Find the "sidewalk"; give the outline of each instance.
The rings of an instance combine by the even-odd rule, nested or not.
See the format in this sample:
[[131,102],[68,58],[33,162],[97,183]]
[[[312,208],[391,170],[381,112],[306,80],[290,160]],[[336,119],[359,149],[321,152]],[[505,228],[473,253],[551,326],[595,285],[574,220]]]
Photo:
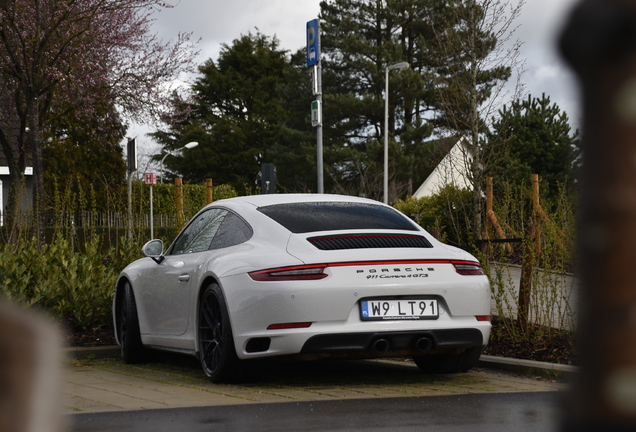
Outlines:
[[[230,385],[213,384],[207,380],[193,362],[181,366],[162,363],[130,366],[115,360],[97,361],[87,366],[66,365],[63,371],[64,406],[66,414],[167,408],[286,402],[443,395],[477,393],[526,392],[565,390],[567,384],[537,377],[538,372],[546,368],[572,374],[576,368],[542,363],[482,356],[479,368],[464,374],[436,375],[423,375],[413,363],[396,360],[349,361],[330,363],[326,366],[316,363],[287,363],[264,370],[264,376],[253,383]],[[106,357],[119,352],[115,347],[64,350],[66,355]],[[493,368],[512,368],[516,374]]]

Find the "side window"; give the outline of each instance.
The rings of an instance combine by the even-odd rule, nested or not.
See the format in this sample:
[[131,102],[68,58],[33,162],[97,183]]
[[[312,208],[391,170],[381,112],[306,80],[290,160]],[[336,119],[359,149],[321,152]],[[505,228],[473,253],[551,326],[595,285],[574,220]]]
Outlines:
[[209,249],[213,238],[229,211],[222,209],[211,209],[202,213],[193,221],[189,225],[180,235],[172,249],[171,254],[175,255],[205,251]]
[[210,245],[210,250],[224,248],[240,244],[248,240],[252,237],[253,232],[250,226],[241,218],[237,215],[231,212],[228,212]]

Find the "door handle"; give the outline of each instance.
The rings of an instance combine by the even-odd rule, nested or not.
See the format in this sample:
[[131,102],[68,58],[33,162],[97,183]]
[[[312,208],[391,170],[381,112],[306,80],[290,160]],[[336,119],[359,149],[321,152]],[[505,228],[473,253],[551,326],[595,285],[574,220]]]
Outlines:
[[178,278],[179,282],[185,282],[189,281],[190,277],[190,275],[186,274],[184,275],[180,275]]

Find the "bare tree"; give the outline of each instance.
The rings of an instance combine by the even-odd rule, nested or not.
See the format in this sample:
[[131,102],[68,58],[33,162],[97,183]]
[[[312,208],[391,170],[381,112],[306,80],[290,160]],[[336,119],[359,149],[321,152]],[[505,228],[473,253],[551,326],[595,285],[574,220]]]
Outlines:
[[191,68],[195,53],[188,34],[181,34],[175,42],[166,44],[156,40],[150,33],[151,15],[155,10],[170,6],[159,0],[7,0],[0,2],[0,79],[4,92],[11,94],[12,104],[2,108],[15,116],[16,122],[2,125],[0,132],[0,143],[12,167],[12,184],[18,183],[26,165],[26,154],[30,151],[34,174],[33,199],[38,237],[43,241],[45,200],[42,160],[42,136],[52,115],[63,115],[67,109],[90,111],[96,98],[114,101],[124,115],[157,117],[157,112],[170,94],[169,84],[175,80],[180,72]]
[[[482,145],[483,137],[497,111],[507,100],[520,98],[524,91],[520,78],[524,68],[524,62],[519,59],[521,42],[512,38],[517,27],[515,23],[521,12],[525,0],[458,0],[451,2],[451,13],[448,17],[449,22],[437,27],[437,41],[443,54],[443,63],[438,65],[438,79],[436,87],[438,98],[438,116],[434,121],[449,135],[462,135],[466,137],[467,147],[462,156],[470,169],[467,176],[472,188],[473,235],[477,239],[482,239],[484,172],[489,162],[485,159]],[[507,84],[514,74],[515,83],[511,91]]]

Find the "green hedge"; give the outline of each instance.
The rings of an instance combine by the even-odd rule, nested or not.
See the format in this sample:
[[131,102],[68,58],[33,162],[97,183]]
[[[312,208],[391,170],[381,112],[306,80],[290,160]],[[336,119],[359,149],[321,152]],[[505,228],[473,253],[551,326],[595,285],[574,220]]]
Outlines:
[[[54,225],[46,229],[48,243],[40,247],[31,236],[34,232],[27,226],[20,227],[18,239],[15,243],[0,244],[0,296],[24,306],[43,309],[55,319],[62,320],[76,328],[85,329],[107,325],[112,325],[111,308],[116,278],[127,264],[141,257],[141,247],[150,237],[149,227],[133,227],[133,239],[127,239],[127,227],[109,228],[94,226],[70,226],[65,215],[96,210],[94,193],[84,193],[80,187],[77,194],[68,187],[60,193],[57,188],[53,201]],[[185,220],[189,219],[207,203],[206,185],[198,184],[185,184],[182,189]],[[153,186],[153,214],[176,215],[174,184],[161,184]],[[133,185],[133,212],[149,213],[149,187],[136,180]],[[213,188],[214,201],[237,196],[236,192],[231,185],[220,185]],[[154,234],[168,245],[178,232],[176,227],[157,227]],[[2,240],[10,238],[7,226],[0,230]]]
[[73,327],[85,329],[111,324],[111,307],[114,291],[114,284],[118,274],[128,262],[138,258],[138,246],[122,241],[118,248],[110,248],[107,253],[100,252],[100,240],[97,236],[84,244],[85,253],[77,252],[68,240],[58,236],[50,243],[39,248],[35,239],[21,240],[16,244],[5,244],[0,250],[0,295],[11,301],[19,303],[24,306],[43,309],[57,319],[64,320]]

